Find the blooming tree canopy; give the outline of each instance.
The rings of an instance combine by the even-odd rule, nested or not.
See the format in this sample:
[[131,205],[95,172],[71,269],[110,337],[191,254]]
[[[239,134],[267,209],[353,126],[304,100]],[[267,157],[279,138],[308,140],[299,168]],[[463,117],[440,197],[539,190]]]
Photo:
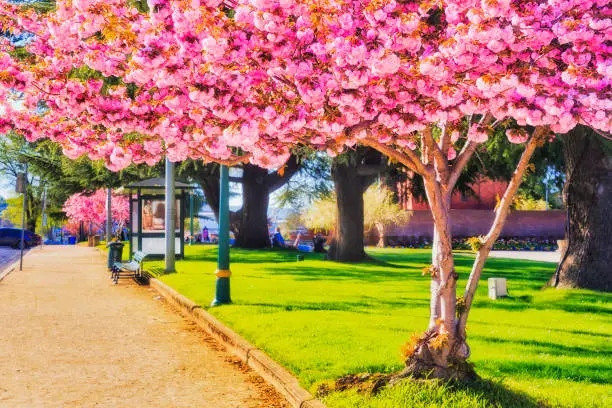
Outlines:
[[[2,22],[5,29],[34,31],[36,38],[26,47],[31,54],[21,61],[3,53],[4,83],[24,93],[25,114],[15,114],[13,106],[5,106],[15,125],[31,138],[51,137],[65,144],[68,155],[88,154],[93,158],[106,158],[112,168],[120,169],[132,162],[159,160],[164,151],[177,160],[189,157],[223,161],[233,157],[232,150],[238,148],[255,163],[276,168],[287,158],[290,143],[306,142],[334,154],[357,143],[379,142],[412,151],[421,142],[417,133],[434,124],[443,125],[452,140],[444,149],[448,157],[456,156],[459,138],[467,138],[473,143],[481,143],[489,137],[490,127],[464,121],[467,116],[490,114],[496,124],[513,119],[506,136],[514,143],[527,141],[522,126],[549,126],[553,132],[564,133],[578,123],[609,133],[609,96],[610,62],[606,39],[610,30],[609,7],[606,1],[463,1],[459,2],[333,1],[324,3],[304,1],[237,1],[231,13],[221,1],[148,1],[148,11],[142,13],[124,1],[59,1],[55,12],[40,16],[3,2]],[[45,101],[47,112],[40,115],[41,101]]]
[[[92,224],[99,228],[103,228],[106,220],[106,203],[107,197],[105,189],[99,189],[93,194],[88,196],[82,193],[75,194],[69,197],[63,206],[63,210],[68,218],[70,225],[78,224],[82,222],[88,224]],[[129,200],[126,196],[113,193],[111,203],[111,210],[112,220],[119,230],[125,225],[129,218]]]
[[[150,0],[139,10],[124,0],[59,0],[55,11],[41,15],[1,2],[0,21],[3,30],[34,32],[35,36],[20,54],[8,38],[0,43],[2,128],[12,128],[31,139],[47,137],[62,143],[67,155],[105,159],[109,168],[119,170],[132,162],[152,164],[165,155],[175,161],[191,158],[232,164],[246,160],[269,169],[281,167],[294,144],[305,144],[333,156],[358,144],[372,147],[423,176],[435,226],[431,293],[431,317],[428,330],[413,346],[406,362],[411,372],[448,377],[459,376],[456,363],[469,357],[465,326],[485,260],[503,226],[511,203],[536,146],[582,123],[605,136],[610,133],[612,59],[609,54],[612,25],[610,2],[602,0],[464,0],[460,1],[318,0]],[[477,255],[463,298],[458,304],[449,215],[451,193],[463,169],[477,149],[489,138],[504,135],[512,143],[525,143],[525,149]]]

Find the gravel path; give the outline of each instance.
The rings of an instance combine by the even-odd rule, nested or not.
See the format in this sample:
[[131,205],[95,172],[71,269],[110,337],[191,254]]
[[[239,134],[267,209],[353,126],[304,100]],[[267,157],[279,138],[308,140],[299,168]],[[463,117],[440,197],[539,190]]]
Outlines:
[[225,351],[192,323],[179,316],[150,289],[122,280],[117,287],[111,283],[99,253],[93,249],[82,247],[47,247],[32,252],[25,260],[24,270],[11,272],[0,284],[0,407],[267,407],[288,407],[287,402],[259,377]]

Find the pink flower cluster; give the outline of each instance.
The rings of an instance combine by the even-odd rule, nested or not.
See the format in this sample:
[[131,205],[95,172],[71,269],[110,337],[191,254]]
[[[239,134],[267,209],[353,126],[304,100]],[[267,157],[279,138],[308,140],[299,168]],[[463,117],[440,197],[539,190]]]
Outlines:
[[[244,159],[268,168],[281,167],[294,144],[305,144],[333,155],[370,139],[397,149],[416,149],[426,129],[442,128],[454,135],[444,154],[452,161],[464,140],[483,144],[494,132],[489,122],[475,123],[481,117],[492,117],[495,123],[511,123],[511,128],[544,126],[563,134],[580,123],[606,133],[612,131],[612,63],[609,40],[612,36],[611,5],[605,0],[472,0],[429,2],[401,2],[394,0],[332,0],[320,3],[309,0],[235,0],[232,14],[220,0],[149,0],[149,13],[140,12],[123,0],[58,1],[56,10],[42,16],[0,0],[0,29],[33,31],[37,37],[27,46],[28,58],[16,58],[9,40],[0,40],[0,130],[15,129],[30,139],[50,138],[62,144],[70,158],[86,154],[93,159],[104,159],[110,169],[119,170],[134,162],[152,165],[165,155],[176,162],[188,158],[227,162]],[[506,134],[512,143],[526,142],[526,132],[511,129]],[[18,90],[20,102],[13,101]]]

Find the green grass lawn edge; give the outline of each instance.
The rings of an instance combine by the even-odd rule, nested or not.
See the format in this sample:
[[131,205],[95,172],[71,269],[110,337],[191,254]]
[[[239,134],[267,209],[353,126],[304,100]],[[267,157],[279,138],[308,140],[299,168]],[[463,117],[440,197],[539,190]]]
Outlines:
[[[428,312],[428,278],[421,275],[421,268],[430,263],[428,250],[389,249],[368,251],[375,260],[364,264],[341,264],[325,261],[317,254],[307,254],[304,262],[297,262],[295,252],[266,250],[250,251],[232,249],[232,305],[209,309],[211,313],[294,373],[304,387],[314,392],[318,384],[350,373],[373,372],[394,372],[401,368],[399,349],[412,333],[426,328]],[[534,261],[491,259],[487,264],[468,327],[469,342],[473,352],[472,361],[485,381],[468,388],[459,388],[444,384],[433,387],[405,384],[373,397],[348,392],[328,396],[325,401],[331,407],[466,406],[610,406],[612,351],[611,295],[594,291],[542,289],[554,270],[554,264]],[[162,263],[150,263],[148,268],[159,274],[159,279],[207,309],[214,295],[214,271],[216,267],[216,246],[185,246],[185,259],[177,262],[177,273],[162,275]],[[486,279],[492,276],[507,277],[512,298],[492,301],[486,297]],[[457,255],[457,270],[461,277],[460,286],[464,283],[471,264],[471,256]],[[415,390],[426,391],[421,401]]]

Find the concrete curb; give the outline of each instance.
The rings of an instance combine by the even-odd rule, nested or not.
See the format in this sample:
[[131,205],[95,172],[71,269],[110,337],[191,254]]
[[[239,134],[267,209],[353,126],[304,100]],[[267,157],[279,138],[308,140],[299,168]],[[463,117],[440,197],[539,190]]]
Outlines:
[[[18,268],[19,263],[19,259],[18,259],[2,271],[0,271],[0,281],[1,281],[17,268]],[[31,252],[31,249],[27,249],[27,252],[24,253],[23,258],[25,259],[27,255]]]
[[325,408],[325,405],[300,386],[298,381],[291,373],[260,350],[253,346],[198,305],[157,279],[150,278],[150,287],[154,289],[182,314],[192,319],[204,330],[235,355],[246,363],[286,398],[291,405],[296,408]]

